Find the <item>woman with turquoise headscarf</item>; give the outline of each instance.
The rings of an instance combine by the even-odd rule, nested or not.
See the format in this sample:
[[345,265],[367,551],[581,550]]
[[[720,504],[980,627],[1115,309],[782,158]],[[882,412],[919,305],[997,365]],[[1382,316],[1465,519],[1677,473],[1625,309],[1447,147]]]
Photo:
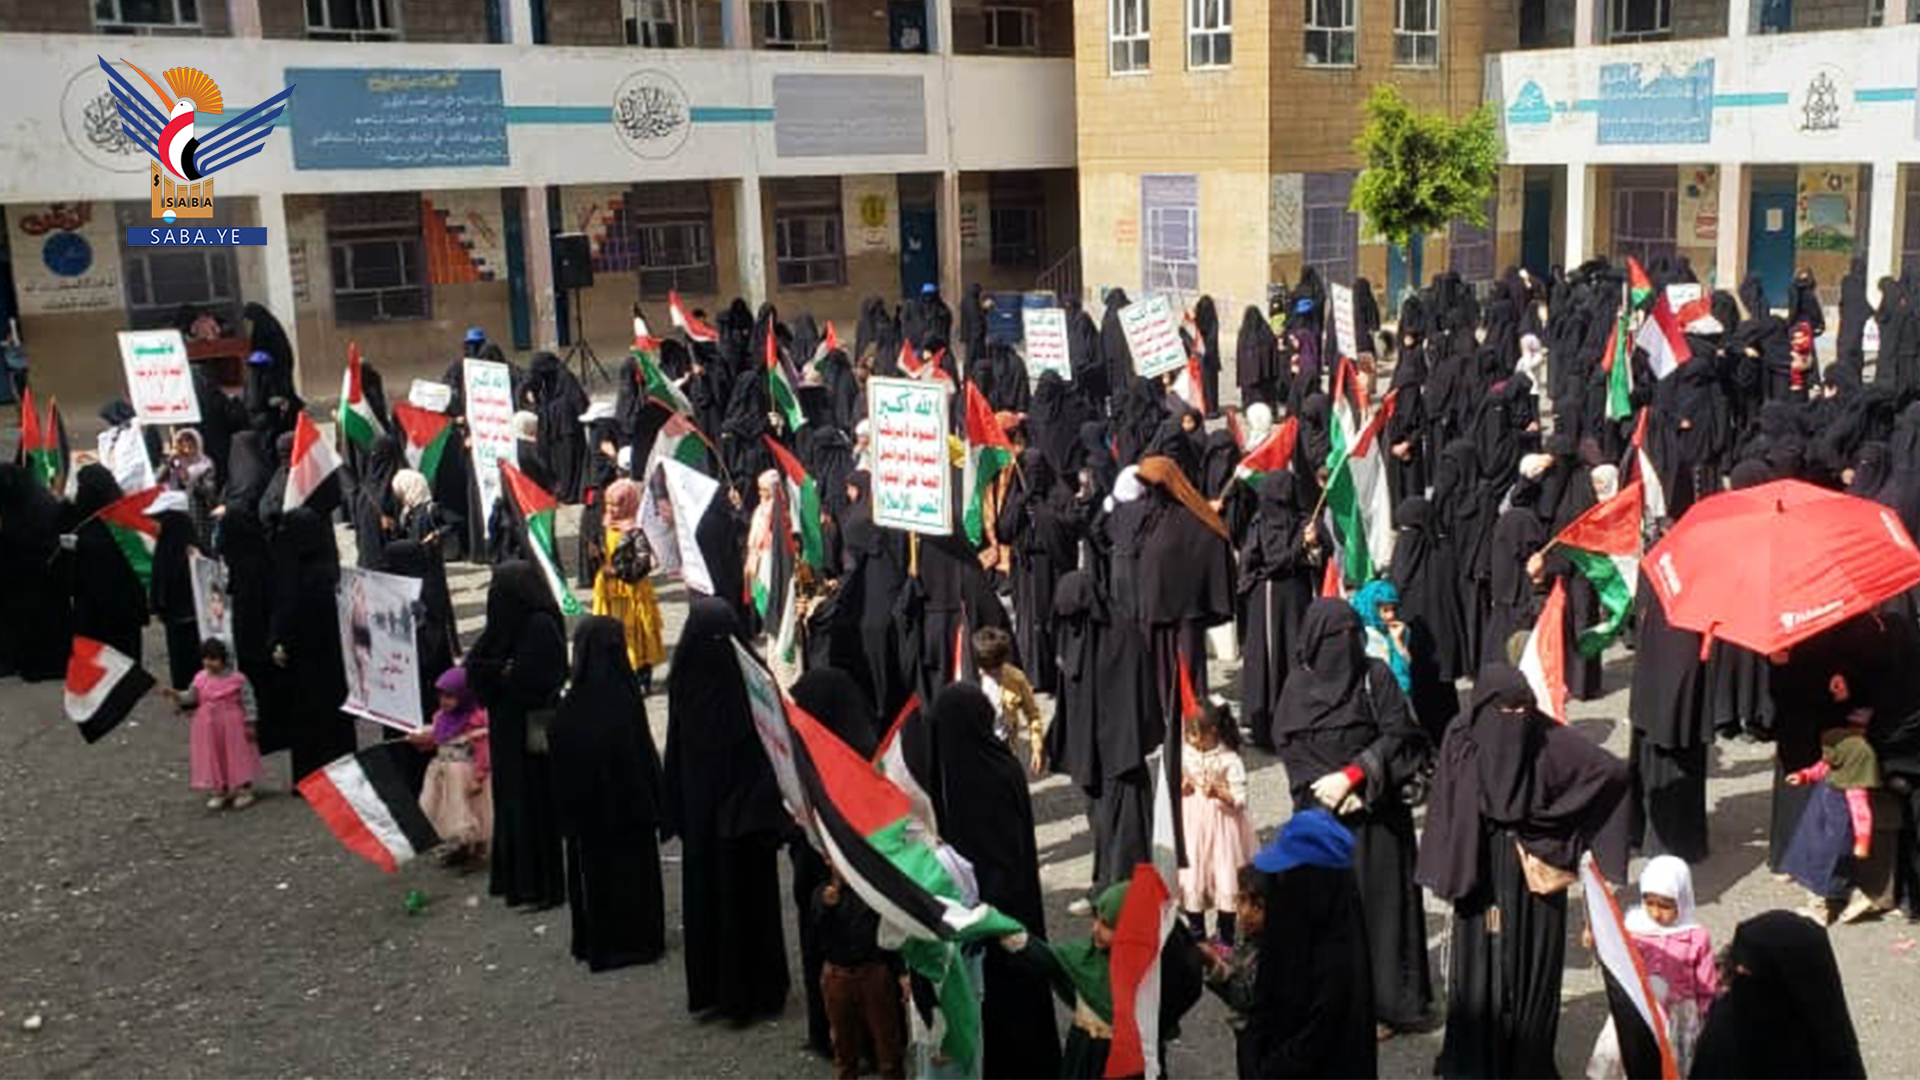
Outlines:
[[1411,667],[1406,644],[1405,625],[1397,619],[1399,591],[1389,580],[1375,579],[1364,586],[1351,597],[1350,602],[1358,614],[1365,629],[1365,651],[1367,656],[1387,664],[1403,693],[1412,693]]

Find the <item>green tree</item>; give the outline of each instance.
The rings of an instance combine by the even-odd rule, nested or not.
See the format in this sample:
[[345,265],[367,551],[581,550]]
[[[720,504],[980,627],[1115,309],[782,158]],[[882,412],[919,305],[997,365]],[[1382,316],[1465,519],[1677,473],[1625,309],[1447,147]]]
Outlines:
[[1495,114],[1487,103],[1456,122],[1442,113],[1416,110],[1392,83],[1377,84],[1363,106],[1367,123],[1353,145],[1366,165],[1353,190],[1349,208],[1365,217],[1370,229],[1406,253],[1412,286],[1422,279],[1423,237],[1459,220],[1481,227],[1487,223],[1486,204],[1496,187],[1501,153]]

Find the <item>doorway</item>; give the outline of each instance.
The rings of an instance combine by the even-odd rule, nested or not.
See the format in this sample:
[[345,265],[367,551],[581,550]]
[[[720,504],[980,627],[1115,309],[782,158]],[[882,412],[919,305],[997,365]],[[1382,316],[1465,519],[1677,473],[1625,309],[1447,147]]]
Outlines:
[[931,208],[903,207],[901,211],[901,281],[903,296],[910,298],[918,297],[924,284],[938,284],[937,213]]
[[1747,274],[1760,278],[1770,305],[1779,306],[1786,303],[1794,270],[1796,195],[1794,183],[1787,179],[1766,179],[1755,176],[1750,196],[1749,241],[1747,256]]

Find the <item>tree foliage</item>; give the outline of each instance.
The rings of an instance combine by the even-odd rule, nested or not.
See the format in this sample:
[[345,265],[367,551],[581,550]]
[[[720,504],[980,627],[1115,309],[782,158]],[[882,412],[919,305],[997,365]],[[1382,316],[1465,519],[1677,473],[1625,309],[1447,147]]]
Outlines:
[[1371,230],[1394,244],[1405,246],[1415,237],[1431,234],[1459,219],[1479,227],[1487,224],[1486,204],[1496,187],[1501,152],[1493,108],[1485,104],[1456,122],[1442,113],[1417,111],[1392,83],[1378,84],[1363,105],[1367,123],[1353,145],[1366,164],[1352,191],[1350,209],[1365,216]]

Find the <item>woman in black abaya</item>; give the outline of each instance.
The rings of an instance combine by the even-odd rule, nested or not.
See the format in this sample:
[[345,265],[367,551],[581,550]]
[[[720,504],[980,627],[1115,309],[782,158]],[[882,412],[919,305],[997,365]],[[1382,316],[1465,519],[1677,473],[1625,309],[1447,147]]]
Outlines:
[[585,618],[575,630],[572,680],[548,732],[556,809],[567,855],[567,892],[572,918],[571,953],[595,972],[656,961],[665,951],[664,899],[656,828],[660,817],[661,766],[619,622],[607,616]]
[[1202,295],[1196,303],[1194,311],[1194,322],[1200,338],[1203,395],[1210,418],[1220,414],[1219,382],[1223,364],[1219,341],[1220,320],[1214,299],[1209,295]]
[[275,578],[269,636],[276,673],[285,696],[282,705],[295,782],[357,748],[357,736],[352,719],[340,710],[347,694],[336,594],[340,569],[329,520],[310,507],[302,506],[286,512],[272,544]]
[[1649,856],[1669,853],[1696,865],[1709,855],[1706,782],[1709,753],[1714,733],[1708,719],[1705,668],[1700,659],[1700,634],[1671,626],[1651,586],[1643,578],[1638,589],[1635,648],[1629,708],[1631,731],[1628,759],[1633,813],[1631,832],[1636,849]]
[[1453,907],[1446,1033],[1435,1071],[1439,1077],[1557,1076],[1555,1057],[1567,934],[1567,885],[1575,878],[1581,853],[1592,849],[1604,875],[1622,881],[1626,872],[1625,801],[1627,778],[1624,765],[1573,727],[1562,726],[1540,713],[1524,676],[1509,664],[1493,664],[1479,671],[1469,713],[1452,724],[1440,749],[1418,862],[1417,880]]
[[1277,389],[1284,373],[1275,335],[1268,321],[1255,306],[1246,307],[1236,344],[1236,379],[1243,405],[1258,403],[1277,404],[1281,399]]
[[1273,715],[1293,662],[1293,651],[1299,640],[1300,624],[1314,595],[1318,545],[1306,542],[1306,511],[1296,498],[1297,480],[1289,469],[1272,471],[1260,479],[1259,506],[1240,556],[1237,592],[1246,617],[1240,684],[1244,720],[1255,744],[1270,750]]
[[1501,514],[1493,532],[1488,555],[1489,612],[1481,636],[1480,661],[1485,664],[1507,661],[1509,641],[1514,634],[1532,629],[1538,609],[1536,587],[1539,577],[1530,561],[1548,539],[1544,527],[1534,510],[1514,507]]
[[489,711],[494,820],[489,890],[510,905],[528,905],[537,910],[554,906],[566,899],[566,879],[550,762],[540,728],[555,708],[567,673],[566,639],[561,612],[539,571],[530,563],[515,561],[496,566],[488,589],[485,628],[464,663],[476,694]]
[[1416,843],[1411,810],[1401,798],[1401,787],[1418,775],[1430,755],[1430,742],[1415,721],[1388,665],[1365,655],[1362,621],[1349,603],[1325,598],[1312,603],[1301,626],[1292,672],[1274,717],[1274,741],[1286,770],[1296,812],[1318,806],[1335,812],[1355,838],[1353,864],[1360,888],[1372,961],[1374,1011],[1377,1022],[1396,1031],[1417,1028],[1428,1019],[1433,997],[1426,956],[1426,935],[1420,890],[1413,877]]
[[1002,541],[1014,547],[1013,573],[1016,643],[1034,691],[1053,694],[1057,683],[1057,665],[1049,624],[1057,579],[1077,563],[1079,540],[1084,531],[1072,492],[1057,476],[1046,455],[1030,448],[1021,457],[1022,468],[994,529]]
[[0,592],[0,636],[7,641],[4,652],[14,672],[30,683],[63,677],[70,652],[72,611],[64,579],[50,571],[59,554],[62,508],[57,498],[38,483],[22,466],[0,463],[0,572],[7,584]]
[[460,653],[456,616],[451,601],[444,568],[434,547],[412,540],[400,540],[386,546],[379,569],[390,574],[422,581],[420,597],[415,606],[415,639],[424,715],[431,716],[437,693],[434,684],[442,674],[457,663]]
[[[1457,574],[1452,549],[1441,533],[1431,502],[1422,496],[1402,500],[1393,511],[1397,533],[1388,575],[1400,595],[1398,615],[1407,628],[1407,644],[1415,687],[1452,684],[1465,670],[1461,657],[1462,627],[1458,593],[1454,586]],[[1442,732],[1429,725],[1429,735],[1437,742]],[[1424,722],[1429,710],[1419,709]],[[1442,709],[1434,713],[1457,711],[1457,701],[1453,710]]]
[[[942,838],[974,866],[981,900],[1019,922],[1033,939],[1046,939],[1045,913],[1025,770],[1002,739],[995,737],[993,708],[979,688],[962,682],[940,691],[928,713],[937,749],[939,780],[933,796]],[[981,1022],[984,1045],[983,1078],[1048,1077],[1060,1074],[1059,1041],[1046,983],[1029,978],[1008,953],[989,946],[983,950],[985,985]]]
[[970,376],[974,366],[985,358],[987,347],[988,313],[992,301],[984,297],[982,284],[975,282],[967,285],[960,303],[958,315],[958,343],[964,347],[967,369]]
[[94,463],[81,468],[76,479],[76,497],[67,512],[67,531],[76,537],[69,559],[73,633],[103,642],[139,663],[142,657],[142,633],[148,618],[148,596],[106,523],[96,515],[124,494],[108,468]]
[[201,641],[189,555],[195,549],[197,538],[184,493],[164,492],[151,502],[146,513],[158,522],[160,532],[153,554],[149,597],[152,611],[161,623],[167,650],[169,685],[176,690],[186,690],[201,667]]
[[1720,996],[1710,1008],[1697,1041],[1691,1076],[1703,1080],[1766,1077],[1864,1078],[1866,1073],[1837,964],[1827,932],[1799,914],[1776,910],[1742,921],[1726,951]]
[[228,574],[228,593],[237,666],[253,680],[260,716],[260,748],[264,754],[287,748],[284,725],[277,723],[282,712],[268,641],[273,588],[272,556],[268,536],[257,509],[270,475],[258,432],[240,430],[232,438],[227,479],[214,531],[216,553],[225,562]]
[[1116,288],[1107,292],[1105,298],[1105,311],[1100,323],[1100,350],[1109,390],[1116,393],[1134,377],[1134,372],[1131,353],[1118,312],[1130,304],[1129,296],[1122,289]]
[[551,491],[562,504],[578,502],[588,451],[581,416],[586,412],[589,400],[577,377],[565,367],[555,354],[543,351],[535,354],[531,361],[526,385],[522,391],[524,406],[537,414],[539,443],[555,480]]
[[789,990],[777,854],[793,823],[780,802],[770,764],[756,736],[734,647],[740,624],[730,603],[712,596],[694,599],[672,660],[663,796],[663,836],[681,839],[683,919],[688,1012],[698,1014],[712,1010],[738,1024],[779,1013]]
[[390,489],[394,475],[407,467],[404,448],[398,437],[388,432],[378,435],[356,471],[347,503],[349,518],[355,537],[356,567],[373,570],[381,565],[383,548],[394,531],[394,523],[399,517]]

